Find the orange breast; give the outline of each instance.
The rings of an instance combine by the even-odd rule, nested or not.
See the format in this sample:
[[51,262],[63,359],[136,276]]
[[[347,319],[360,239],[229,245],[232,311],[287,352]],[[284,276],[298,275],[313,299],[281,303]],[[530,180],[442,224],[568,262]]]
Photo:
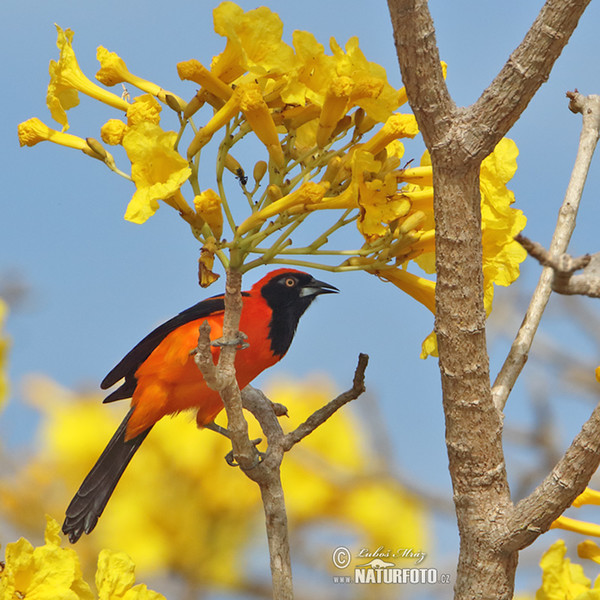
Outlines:
[[[135,409],[129,420],[126,439],[130,439],[147,429],[164,416],[191,409],[197,410],[197,421],[200,426],[213,421],[223,407],[219,394],[206,385],[191,353],[197,346],[199,325],[206,319],[199,319],[185,324],[166,336],[136,372],[137,385],[131,400]],[[270,311],[263,301],[250,297],[245,300],[239,329],[248,336],[249,348],[237,351],[235,364],[238,384],[241,389],[249,384],[257,375],[280,359],[272,355],[268,338]],[[211,328],[211,340],[221,337],[223,313],[219,313],[208,317]],[[212,348],[215,365],[219,355],[219,348]]]

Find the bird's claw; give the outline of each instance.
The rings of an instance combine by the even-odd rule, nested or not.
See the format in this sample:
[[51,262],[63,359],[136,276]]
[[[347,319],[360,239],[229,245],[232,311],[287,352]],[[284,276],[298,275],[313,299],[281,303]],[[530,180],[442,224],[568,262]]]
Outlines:
[[247,348],[251,345],[246,341],[248,337],[244,332],[239,331],[237,335],[232,339],[227,339],[220,338],[216,339],[211,342],[211,346],[215,347],[236,346],[238,350],[242,350]]
[[[241,465],[234,459],[233,449],[225,456],[225,460],[229,466],[235,467],[239,467]],[[252,469],[262,463],[266,455],[265,453],[257,450],[256,458],[254,462],[248,469]],[[262,438],[258,438],[250,441],[255,447],[262,442]]]

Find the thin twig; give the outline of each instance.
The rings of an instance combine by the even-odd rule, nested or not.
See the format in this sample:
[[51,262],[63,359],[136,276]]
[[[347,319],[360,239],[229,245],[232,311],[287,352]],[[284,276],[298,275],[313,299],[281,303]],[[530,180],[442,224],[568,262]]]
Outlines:
[[[571,110],[576,109],[583,114],[582,127],[578,151],[568,187],[559,213],[556,227],[549,250],[550,255],[557,256],[565,253],[575,226],[576,216],[593,154],[598,141],[600,130],[600,96],[584,97],[575,92],[569,94]],[[508,355],[497,377],[492,389],[495,405],[499,410],[503,410],[511,390],[526,362],[536,332],[552,290],[553,270],[549,267],[544,267],[526,314]]]
[[322,424],[344,405],[360,396],[365,390],[364,378],[365,372],[368,362],[368,355],[360,353],[358,363],[355,372],[352,387],[347,391],[341,394],[331,401],[326,405],[312,414],[300,425],[296,429],[285,436],[284,445],[284,450],[287,451]]

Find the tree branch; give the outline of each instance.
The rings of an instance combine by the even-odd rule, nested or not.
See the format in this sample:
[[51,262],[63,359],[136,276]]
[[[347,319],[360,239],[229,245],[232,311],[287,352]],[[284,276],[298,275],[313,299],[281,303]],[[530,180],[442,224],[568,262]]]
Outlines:
[[358,363],[354,375],[352,387],[347,391],[341,394],[320,409],[316,411],[304,422],[293,431],[286,435],[284,441],[284,451],[288,451],[295,445],[321,425],[338,410],[347,403],[359,397],[365,390],[364,378],[365,372],[368,362],[368,355],[360,353]]
[[486,342],[483,291],[479,171],[481,163],[520,115],[550,71],[589,0],[548,0],[522,43],[480,99],[468,109],[456,108],[442,79],[432,20],[425,0],[388,0],[401,72],[409,100],[431,156],[433,169],[436,257],[436,329],[446,425],[446,440],[461,544],[455,590],[456,598],[512,598],[518,553],[502,553],[492,541],[495,530],[503,527],[513,508],[507,480],[502,444],[502,415],[492,398]]
[[455,112],[456,107],[449,93],[444,80],[435,34],[435,30],[426,0],[387,0],[394,32],[394,37],[402,78],[410,105],[416,117],[427,147],[431,150],[450,132],[452,125],[451,115]]
[[550,526],[571,504],[576,497],[582,493],[600,463],[600,405],[598,405],[569,448],[550,473],[532,493],[517,504],[507,522],[507,528],[500,536],[500,543],[503,551],[510,552],[520,550],[533,542],[542,533],[548,530]]
[[262,461],[251,469],[244,469],[245,474],[259,485],[264,508],[273,582],[273,594],[275,599],[287,600],[293,598],[291,565],[290,558],[286,509],[280,475],[280,468],[285,452],[324,422],[338,409],[364,392],[364,373],[368,360],[367,355],[361,354],[355,373],[352,388],[313,413],[308,419],[295,430],[285,436],[277,417],[288,412],[281,405],[272,403],[260,390],[247,386],[242,392],[243,406],[253,414],[259,423],[268,443],[267,450]]
[[[199,339],[195,354],[195,360],[208,386],[221,394],[227,416],[229,437],[232,443],[233,457],[243,469],[248,469],[255,465],[260,457],[255,445],[250,440],[248,434],[248,426],[243,414],[241,395],[236,379],[235,358],[237,350],[244,342],[245,336],[238,331],[242,307],[241,287],[242,281],[241,273],[230,269],[227,273],[225,297],[225,307],[222,337],[214,342],[210,341],[210,327],[207,321],[203,322],[199,330]],[[214,365],[211,346],[220,346],[218,364]]]
[[[575,226],[577,214],[585,182],[600,133],[600,96],[584,97],[574,92],[567,95],[570,99],[569,109],[582,113],[583,117],[578,150],[571,176],[559,214],[549,251],[551,256],[558,256],[565,253]],[[506,359],[493,385],[494,402],[498,409],[502,410],[515,383],[525,364],[539,324],[552,290],[553,272],[552,267],[544,267],[523,321]]]
[[547,0],[523,40],[513,52],[504,66],[478,100],[469,108],[466,120],[473,131],[469,141],[471,155],[477,155],[482,159],[490,153],[498,142],[516,122],[542,84],[547,80],[555,62],[568,42],[590,0]]

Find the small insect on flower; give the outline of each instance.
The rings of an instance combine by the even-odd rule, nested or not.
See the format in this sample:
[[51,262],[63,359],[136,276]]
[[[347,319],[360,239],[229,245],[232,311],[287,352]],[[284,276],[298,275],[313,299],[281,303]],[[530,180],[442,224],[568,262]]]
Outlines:
[[246,176],[244,170],[240,167],[236,169],[236,178],[240,183],[242,186],[246,186],[246,185],[248,181],[248,176]]

